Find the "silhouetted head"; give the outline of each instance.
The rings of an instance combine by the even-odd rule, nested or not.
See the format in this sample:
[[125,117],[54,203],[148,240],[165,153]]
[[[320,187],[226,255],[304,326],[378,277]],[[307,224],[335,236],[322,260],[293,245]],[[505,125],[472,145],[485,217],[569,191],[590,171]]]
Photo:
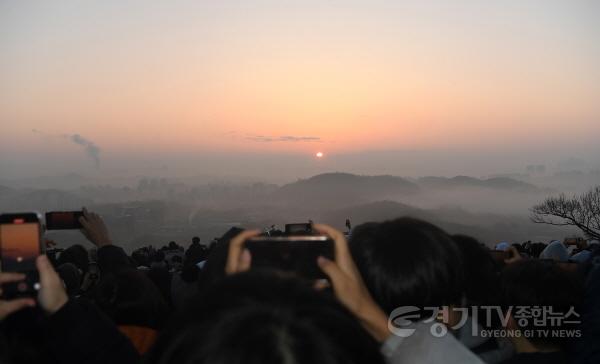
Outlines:
[[460,302],[463,291],[463,268],[460,252],[451,237],[439,228],[429,223],[411,218],[399,218],[399,219],[378,223],[369,223],[358,226],[354,229],[350,242],[351,253],[366,284],[375,299],[385,311],[389,313],[399,306],[433,307],[456,304]]
[[195,244],[200,244],[200,240],[201,241],[199,237],[196,236],[192,238],[192,243]]
[[[533,313],[529,314],[530,318],[523,321],[515,319],[519,328],[523,330],[530,330],[531,336],[527,338],[535,345],[545,344],[560,345],[566,339],[553,333],[562,330],[570,330],[575,328],[574,326],[563,322],[560,326],[553,326],[554,321],[551,317],[558,317],[565,318],[570,309],[579,305],[583,296],[583,285],[581,277],[574,273],[563,270],[556,262],[531,259],[518,262],[507,266],[502,272],[501,292],[503,305],[505,312],[512,306],[512,315],[516,314],[518,307],[526,307],[530,309],[534,307],[550,309],[552,313],[547,315],[545,320],[533,320]],[[577,316],[566,317],[565,321],[572,321],[581,318]],[[548,336],[539,333],[547,329]]]
[[82,279],[82,273],[74,264],[70,263],[64,263],[56,268],[57,273],[63,282],[65,286],[66,291],[69,296],[74,296],[79,293]]
[[538,243],[532,243],[530,247],[529,252],[530,256],[533,257],[538,258],[543,250],[545,249],[547,245],[546,244],[541,242],[536,242]]
[[244,230],[237,227],[232,227],[214,244],[207,254],[206,262],[204,266],[200,271],[198,278],[199,284],[201,287],[209,285],[225,276],[225,267],[227,259],[229,247],[229,243],[231,239]]
[[89,261],[89,256],[87,250],[81,245],[76,244],[71,246],[63,251],[60,255],[57,261],[57,266],[67,263],[73,264],[82,272],[86,272],[88,267]]
[[303,282],[290,277],[257,271],[252,271],[224,278],[209,287],[163,331],[149,357],[148,363],[178,363],[182,364],[201,363],[298,363],[383,363],[378,344],[373,340],[350,313],[343,308],[331,295],[317,291]]
[[490,254],[488,249],[475,239],[471,237],[463,235],[454,235],[453,238],[458,248],[461,252],[465,274],[464,286],[465,290],[465,295],[468,305],[482,305],[498,303],[498,288],[500,284],[499,274],[501,268]]
[[[489,249],[484,246],[474,238],[463,235],[454,235],[452,237],[461,253],[465,276],[464,283],[465,307],[477,306],[477,307],[498,305],[500,302],[500,280],[499,276],[501,268],[490,254]],[[482,310],[478,316],[480,323],[487,326],[488,324],[485,318],[485,312]],[[488,323],[495,326],[498,322]]]
[[98,306],[119,325],[132,325],[143,326],[157,329],[161,327],[169,312],[168,305],[157,287],[143,272],[133,269],[126,269],[116,274],[111,274],[103,276],[99,284],[95,289],[93,298]]

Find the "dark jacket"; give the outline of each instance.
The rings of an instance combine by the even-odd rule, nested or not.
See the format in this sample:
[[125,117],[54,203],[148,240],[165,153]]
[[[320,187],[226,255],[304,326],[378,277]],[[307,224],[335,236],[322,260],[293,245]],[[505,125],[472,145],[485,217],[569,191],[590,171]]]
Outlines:
[[117,326],[92,304],[84,300],[70,300],[58,311],[48,318],[46,332],[48,345],[60,364],[99,364],[103,363],[118,364],[135,364],[141,362],[141,358],[132,344],[117,328]]

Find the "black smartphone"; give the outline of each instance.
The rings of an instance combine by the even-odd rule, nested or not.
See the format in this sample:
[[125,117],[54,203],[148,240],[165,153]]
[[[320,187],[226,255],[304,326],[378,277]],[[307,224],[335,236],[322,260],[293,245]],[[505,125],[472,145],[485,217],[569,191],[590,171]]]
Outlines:
[[326,277],[317,264],[317,257],[322,256],[331,259],[334,257],[334,243],[329,237],[325,236],[303,235],[305,236],[278,236],[272,237],[266,236],[262,236],[251,238],[246,241],[245,245],[252,255],[252,268],[272,268],[280,270],[294,272],[303,277],[310,279],[321,279]]
[[40,288],[39,277],[35,262],[36,258],[44,252],[42,241],[42,230],[40,220],[40,216],[36,213],[12,213],[0,215],[0,270],[4,272],[14,272],[23,273],[27,276],[24,281],[13,283],[4,284],[2,288],[3,293],[3,297],[8,299],[18,297],[34,297]]
[[83,216],[83,211],[53,211],[45,213],[46,227],[47,230],[57,230],[78,229],[82,228],[79,218]]
[[285,227],[285,235],[312,235],[313,233],[312,224],[310,223],[294,223],[290,224],[286,224]]

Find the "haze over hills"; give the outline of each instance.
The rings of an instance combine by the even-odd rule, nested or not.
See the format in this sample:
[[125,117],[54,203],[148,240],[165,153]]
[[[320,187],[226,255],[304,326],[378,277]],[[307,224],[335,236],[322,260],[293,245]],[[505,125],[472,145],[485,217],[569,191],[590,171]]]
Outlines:
[[340,172],[336,173],[325,173],[282,186],[276,192],[275,197],[287,203],[307,203],[316,204],[320,206],[334,204],[339,206],[355,204],[361,202],[400,196],[405,196],[418,193],[420,189],[418,185],[403,178],[389,175],[371,176],[363,176]]
[[[143,244],[161,244],[170,239],[185,241],[198,234],[205,241],[220,235],[231,226],[262,227],[312,220],[328,223],[343,229],[345,219],[350,218],[354,225],[370,221],[378,221],[408,215],[434,222],[451,232],[472,235],[491,245],[499,241],[548,240],[576,233],[571,230],[532,224],[528,216],[530,207],[557,191],[520,180],[504,177],[482,179],[468,176],[407,178],[388,175],[362,175],[336,172],[321,174],[281,185],[258,182],[193,182],[170,178],[128,178],[129,184],[88,184],[76,186],[78,182],[91,180],[81,175],[43,177],[44,181],[61,181],[76,177],[69,182],[63,183],[63,188],[30,188],[37,182],[32,178],[24,188],[12,184],[0,187],[0,211],[28,211],[73,210],[85,206],[100,212],[106,219],[116,238],[129,250]],[[65,239],[70,243],[84,241],[76,232],[51,232],[51,236],[58,241]]]
[[373,221],[381,221],[401,216],[409,216],[429,221],[454,234],[464,234],[476,237],[491,246],[495,243],[503,240],[510,241],[544,241],[565,235],[576,234],[576,230],[558,228],[550,226],[533,224],[528,219],[517,216],[494,214],[476,214],[457,208],[420,209],[412,206],[392,201],[379,201],[371,203],[327,211],[322,216],[323,221],[343,221],[344,216],[352,216],[352,221],[357,224]]
[[475,211],[489,211],[499,213],[516,213],[527,214],[527,209],[545,195],[556,192],[548,188],[541,188],[529,183],[504,177],[484,179],[462,176],[452,178],[438,177],[427,177],[412,179],[386,175],[374,176],[364,176],[345,173],[327,173],[304,179],[280,187],[275,194],[278,200],[286,203],[307,204],[318,206],[341,207],[381,200],[398,201],[420,207],[435,208],[442,206],[462,207]]
[[430,177],[423,177],[418,179],[418,183],[423,187],[436,188],[444,188],[475,187],[479,187],[495,189],[510,190],[522,192],[535,193],[541,192],[540,188],[532,184],[506,177],[497,177],[485,179],[481,179],[467,176],[457,176],[452,178],[440,177]]

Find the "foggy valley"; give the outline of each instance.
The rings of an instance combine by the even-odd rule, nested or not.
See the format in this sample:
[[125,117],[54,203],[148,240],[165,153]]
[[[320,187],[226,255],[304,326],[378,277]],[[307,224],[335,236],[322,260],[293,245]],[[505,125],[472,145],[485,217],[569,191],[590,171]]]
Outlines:
[[[327,223],[342,229],[347,218],[355,225],[370,221],[379,221],[407,215],[421,218],[434,222],[450,232],[473,235],[491,247],[498,242],[547,241],[580,234],[574,229],[535,224],[530,220],[529,209],[549,196],[564,192],[568,194],[584,191],[589,185],[600,184],[600,172],[595,170],[564,172],[549,174],[535,173],[533,166],[528,174],[479,178],[463,176],[414,178],[385,175],[361,175],[346,173],[324,173],[282,184],[254,181],[214,180],[204,182],[190,178],[130,177],[114,178],[112,183],[101,183],[77,174],[0,181],[0,211],[38,211],[75,210],[85,206],[103,215],[117,241],[129,250],[146,245],[159,246],[173,240],[186,245],[196,234],[206,244],[233,226],[265,228],[275,225],[283,228],[284,223],[313,221]],[[47,236],[63,246],[85,241],[78,231],[49,231]]]

